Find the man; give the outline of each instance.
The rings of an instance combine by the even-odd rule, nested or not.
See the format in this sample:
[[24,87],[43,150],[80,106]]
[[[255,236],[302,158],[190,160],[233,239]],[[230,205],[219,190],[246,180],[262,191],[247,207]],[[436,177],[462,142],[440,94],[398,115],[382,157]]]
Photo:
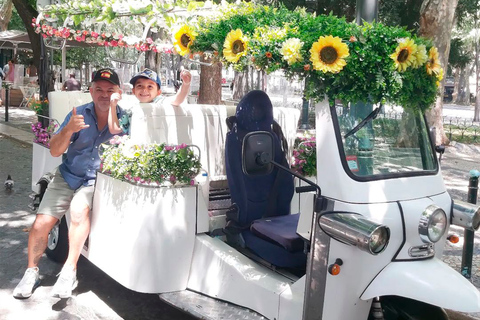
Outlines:
[[[13,292],[15,298],[28,298],[39,283],[39,274],[38,263],[47,245],[48,234],[55,224],[62,218],[65,213],[70,217],[69,234],[69,249],[68,256],[57,281],[53,288],[52,297],[68,298],[77,284],[76,273],[77,263],[82,249],[90,230],[90,212],[92,204],[96,171],[99,167],[100,161],[98,151],[99,145],[112,137],[108,129],[108,117],[110,106],[110,99],[113,93],[121,93],[118,75],[113,70],[106,68],[98,71],[94,77],[90,92],[93,102],[74,108],[67,116],[57,132],[50,141],[50,152],[54,157],[62,156],[66,151],[66,157],[58,168],[54,170],[52,179],[45,193],[29,235],[28,246],[28,267],[22,279]],[[122,110],[117,106],[117,111],[121,117]]]
[[75,79],[75,73],[73,72],[71,72],[69,76],[71,77],[63,83],[62,91],[77,91],[81,90],[81,82]]

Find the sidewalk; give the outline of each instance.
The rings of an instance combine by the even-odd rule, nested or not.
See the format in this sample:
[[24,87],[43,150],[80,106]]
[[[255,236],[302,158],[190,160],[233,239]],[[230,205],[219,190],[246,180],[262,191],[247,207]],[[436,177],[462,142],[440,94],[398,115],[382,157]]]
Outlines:
[[[441,163],[442,171],[446,187],[453,199],[466,201],[467,196],[469,173],[470,169],[475,169],[480,170],[480,145],[466,145],[458,143],[453,143],[447,147]],[[6,136],[19,141],[24,144],[28,145],[32,145],[33,137],[31,130],[31,124],[37,121],[34,111],[24,108],[9,107],[9,121],[5,123],[5,109],[2,105],[0,108],[0,135]],[[463,239],[463,229],[453,226],[450,229],[450,233],[455,233],[460,236],[460,242],[456,244],[447,243],[444,250],[443,261],[448,264],[454,269],[459,271],[461,266]],[[474,259],[472,269],[472,283],[478,288],[480,288],[480,230],[475,236]],[[480,320],[480,313],[463,316],[456,313],[449,313],[451,319],[465,320],[472,319]]]

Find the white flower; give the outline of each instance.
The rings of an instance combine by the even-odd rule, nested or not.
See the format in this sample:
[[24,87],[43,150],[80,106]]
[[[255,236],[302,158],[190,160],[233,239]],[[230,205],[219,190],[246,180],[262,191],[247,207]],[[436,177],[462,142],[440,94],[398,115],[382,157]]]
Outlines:
[[300,39],[296,38],[291,38],[283,42],[281,49],[279,50],[282,55],[284,60],[286,60],[289,65],[299,61],[302,61],[303,59],[301,55],[301,49],[303,45],[303,43]]

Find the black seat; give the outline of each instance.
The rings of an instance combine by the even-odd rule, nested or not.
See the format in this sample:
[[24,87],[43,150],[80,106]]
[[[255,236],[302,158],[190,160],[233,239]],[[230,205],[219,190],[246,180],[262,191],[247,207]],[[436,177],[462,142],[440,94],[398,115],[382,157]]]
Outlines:
[[297,267],[305,265],[306,257],[303,251],[303,241],[296,233],[299,214],[290,215],[290,204],[294,190],[293,177],[285,171],[274,168],[270,174],[258,176],[247,176],[242,169],[242,147],[243,139],[247,133],[254,131],[267,131],[273,134],[275,151],[274,160],[278,163],[288,166],[285,153],[282,148],[281,140],[272,128],[274,122],[272,104],[267,94],[262,91],[250,91],[238,104],[234,118],[229,118],[231,129],[226,138],[226,172],[233,205],[231,209],[227,214],[227,224],[226,231],[228,241],[233,242],[249,249],[263,259],[278,267]]

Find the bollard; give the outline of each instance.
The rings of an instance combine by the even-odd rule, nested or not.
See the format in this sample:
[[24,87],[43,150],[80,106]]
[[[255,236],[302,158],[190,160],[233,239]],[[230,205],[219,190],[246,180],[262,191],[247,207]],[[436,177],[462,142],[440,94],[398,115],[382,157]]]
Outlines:
[[[464,241],[462,253],[461,272],[465,278],[470,279],[471,277],[474,243],[474,237],[475,233],[474,231],[465,229],[464,232]],[[478,203],[477,202],[478,188],[478,182],[480,174],[479,170],[471,170],[470,173],[469,185],[468,189],[467,202],[474,204]]]
[[5,88],[5,122],[8,122],[9,120],[9,116],[8,111],[10,100],[10,89],[8,85]]

